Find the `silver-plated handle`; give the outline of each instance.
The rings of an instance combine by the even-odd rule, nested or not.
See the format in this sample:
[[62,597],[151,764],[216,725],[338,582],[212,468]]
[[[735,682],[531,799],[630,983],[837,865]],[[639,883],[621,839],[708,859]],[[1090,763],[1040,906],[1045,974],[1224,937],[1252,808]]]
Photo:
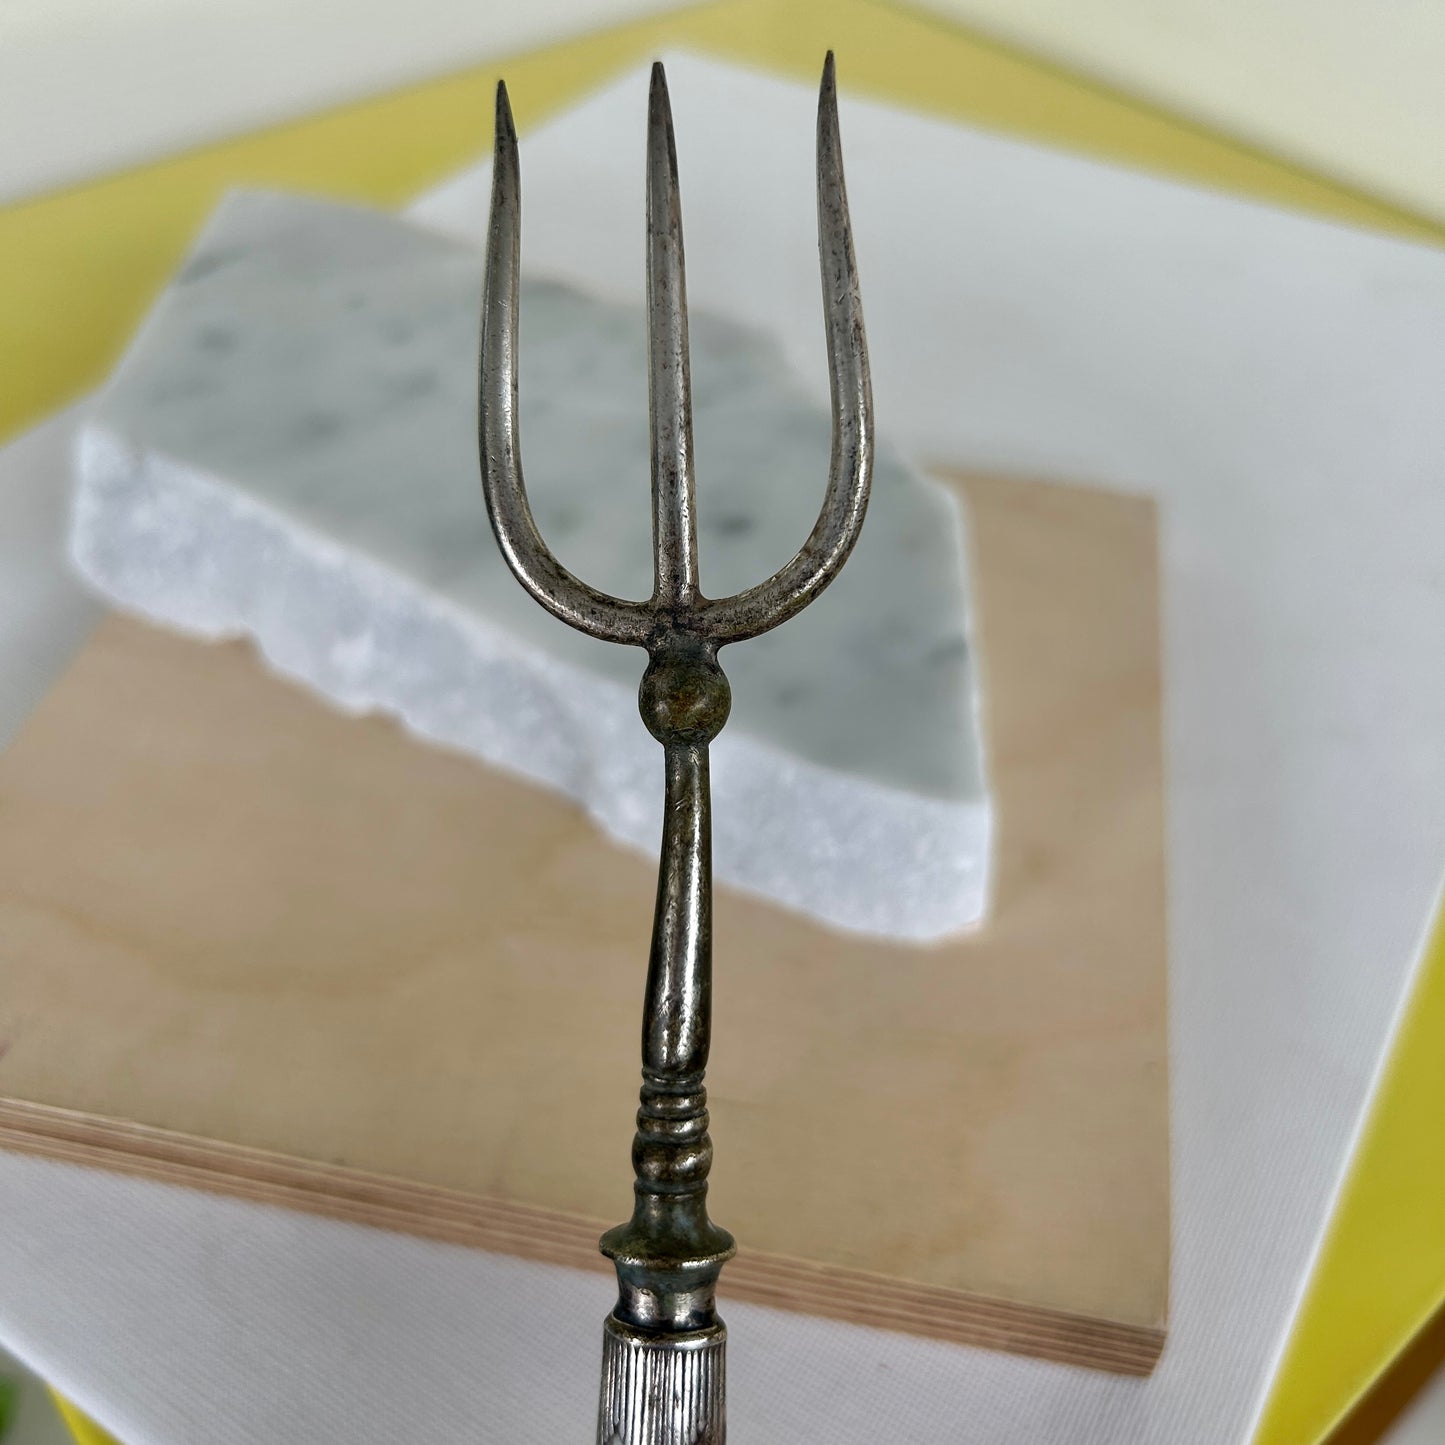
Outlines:
[[605,1325],[597,1445],[725,1445],[725,1327],[719,1319],[709,1328],[685,1334],[652,1335],[609,1316]]

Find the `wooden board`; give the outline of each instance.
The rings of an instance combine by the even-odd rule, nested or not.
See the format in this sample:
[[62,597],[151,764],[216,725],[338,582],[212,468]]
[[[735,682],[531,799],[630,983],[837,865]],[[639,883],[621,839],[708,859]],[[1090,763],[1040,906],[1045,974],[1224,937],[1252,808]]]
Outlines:
[[[110,618],[0,762],[0,1143],[559,1263],[601,1267],[595,1236],[630,1211],[629,1148],[654,864],[608,843],[568,802],[462,758],[414,743],[384,718],[349,719],[264,672],[244,645],[207,646]],[[723,1295],[1127,1372],[1150,1370],[1164,1340],[1169,1252],[1164,877],[1155,521],[1149,502],[1045,484],[968,479],[986,702],[985,732],[1000,817],[995,912],[980,933],[936,946],[889,945],[838,935],[762,902],[721,890],[716,918],[712,1212],[742,1243],[723,1277]]]

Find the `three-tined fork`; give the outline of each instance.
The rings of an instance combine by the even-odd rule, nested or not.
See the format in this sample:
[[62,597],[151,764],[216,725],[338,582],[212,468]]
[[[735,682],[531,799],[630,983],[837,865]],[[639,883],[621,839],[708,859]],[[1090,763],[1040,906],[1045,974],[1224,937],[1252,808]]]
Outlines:
[[818,233],[831,391],[832,441],[827,491],[818,521],[800,551],[770,579],[728,598],[707,598],[699,585],[685,279],[675,141],[663,67],[653,66],[647,142],[647,304],[655,588],[647,601],[620,600],[579,580],[552,555],[537,530],[523,485],[517,421],[520,183],[517,139],[504,83],[497,86],[494,172],[482,314],[480,393],[481,472],[487,509],[502,554],[520,582],[543,607],[568,624],[598,639],[644,647],[649,654],[638,697],[643,721],[665,750],[665,812],[642,1032],[642,1083],[633,1150],[635,1206],[631,1220],[605,1233],[599,1245],[616,1267],[620,1297],[605,1323],[598,1445],[721,1445],[725,1435],[725,1328],[715,1309],[716,1283],[735,1243],[706,1213],[706,1190],[712,1155],[703,1082],[710,1041],[712,901],[708,748],[728,718],[731,690],[717,660],[720,647],[759,635],[789,619],[821,594],[846,562],[864,522],[872,470],[873,422],[868,362],[842,166],[832,53],[823,70],[817,118]]

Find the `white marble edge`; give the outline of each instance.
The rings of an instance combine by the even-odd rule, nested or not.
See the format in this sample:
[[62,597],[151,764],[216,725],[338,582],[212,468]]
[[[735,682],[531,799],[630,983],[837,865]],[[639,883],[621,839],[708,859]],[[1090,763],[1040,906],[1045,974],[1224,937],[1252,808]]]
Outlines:
[[[651,854],[662,823],[655,748],[635,722],[636,655],[579,638],[542,614],[504,571],[477,500],[473,383],[478,250],[433,238],[379,212],[276,193],[237,191],[227,195],[127,352],[81,432],[72,552],[85,579],[110,602],[196,636],[249,634],[286,675],[350,708],[388,711],[415,732],[571,794],[613,838]],[[728,655],[733,714],[714,756],[716,878],[847,931],[926,942],[977,924],[987,898],[992,822],[983,782],[962,499],[897,459],[885,435],[878,444],[869,523],[844,575],[801,619]],[[544,319],[520,397],[534,511],[564,534],[564,559],[610,591],[633,596],[650,584],[648,513],[636,484],[647,472],[641,311],[596,300],[575,284],[523,281],[523,323]],[[728,590],[758,580],[811,526],[827,448],[827,413],[802,395],[768,335],[696,309],[691,316],[706,574]]]

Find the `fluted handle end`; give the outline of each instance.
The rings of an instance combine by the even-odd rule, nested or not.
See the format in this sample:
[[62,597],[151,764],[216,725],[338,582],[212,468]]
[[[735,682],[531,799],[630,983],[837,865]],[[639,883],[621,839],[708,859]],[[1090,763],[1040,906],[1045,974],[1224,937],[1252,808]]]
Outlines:
[[650,1334],[609,1315],[605,1325],[597,1445],[725,1445],[725,1328],[720,1320],[708,1328],[683,1334]]

